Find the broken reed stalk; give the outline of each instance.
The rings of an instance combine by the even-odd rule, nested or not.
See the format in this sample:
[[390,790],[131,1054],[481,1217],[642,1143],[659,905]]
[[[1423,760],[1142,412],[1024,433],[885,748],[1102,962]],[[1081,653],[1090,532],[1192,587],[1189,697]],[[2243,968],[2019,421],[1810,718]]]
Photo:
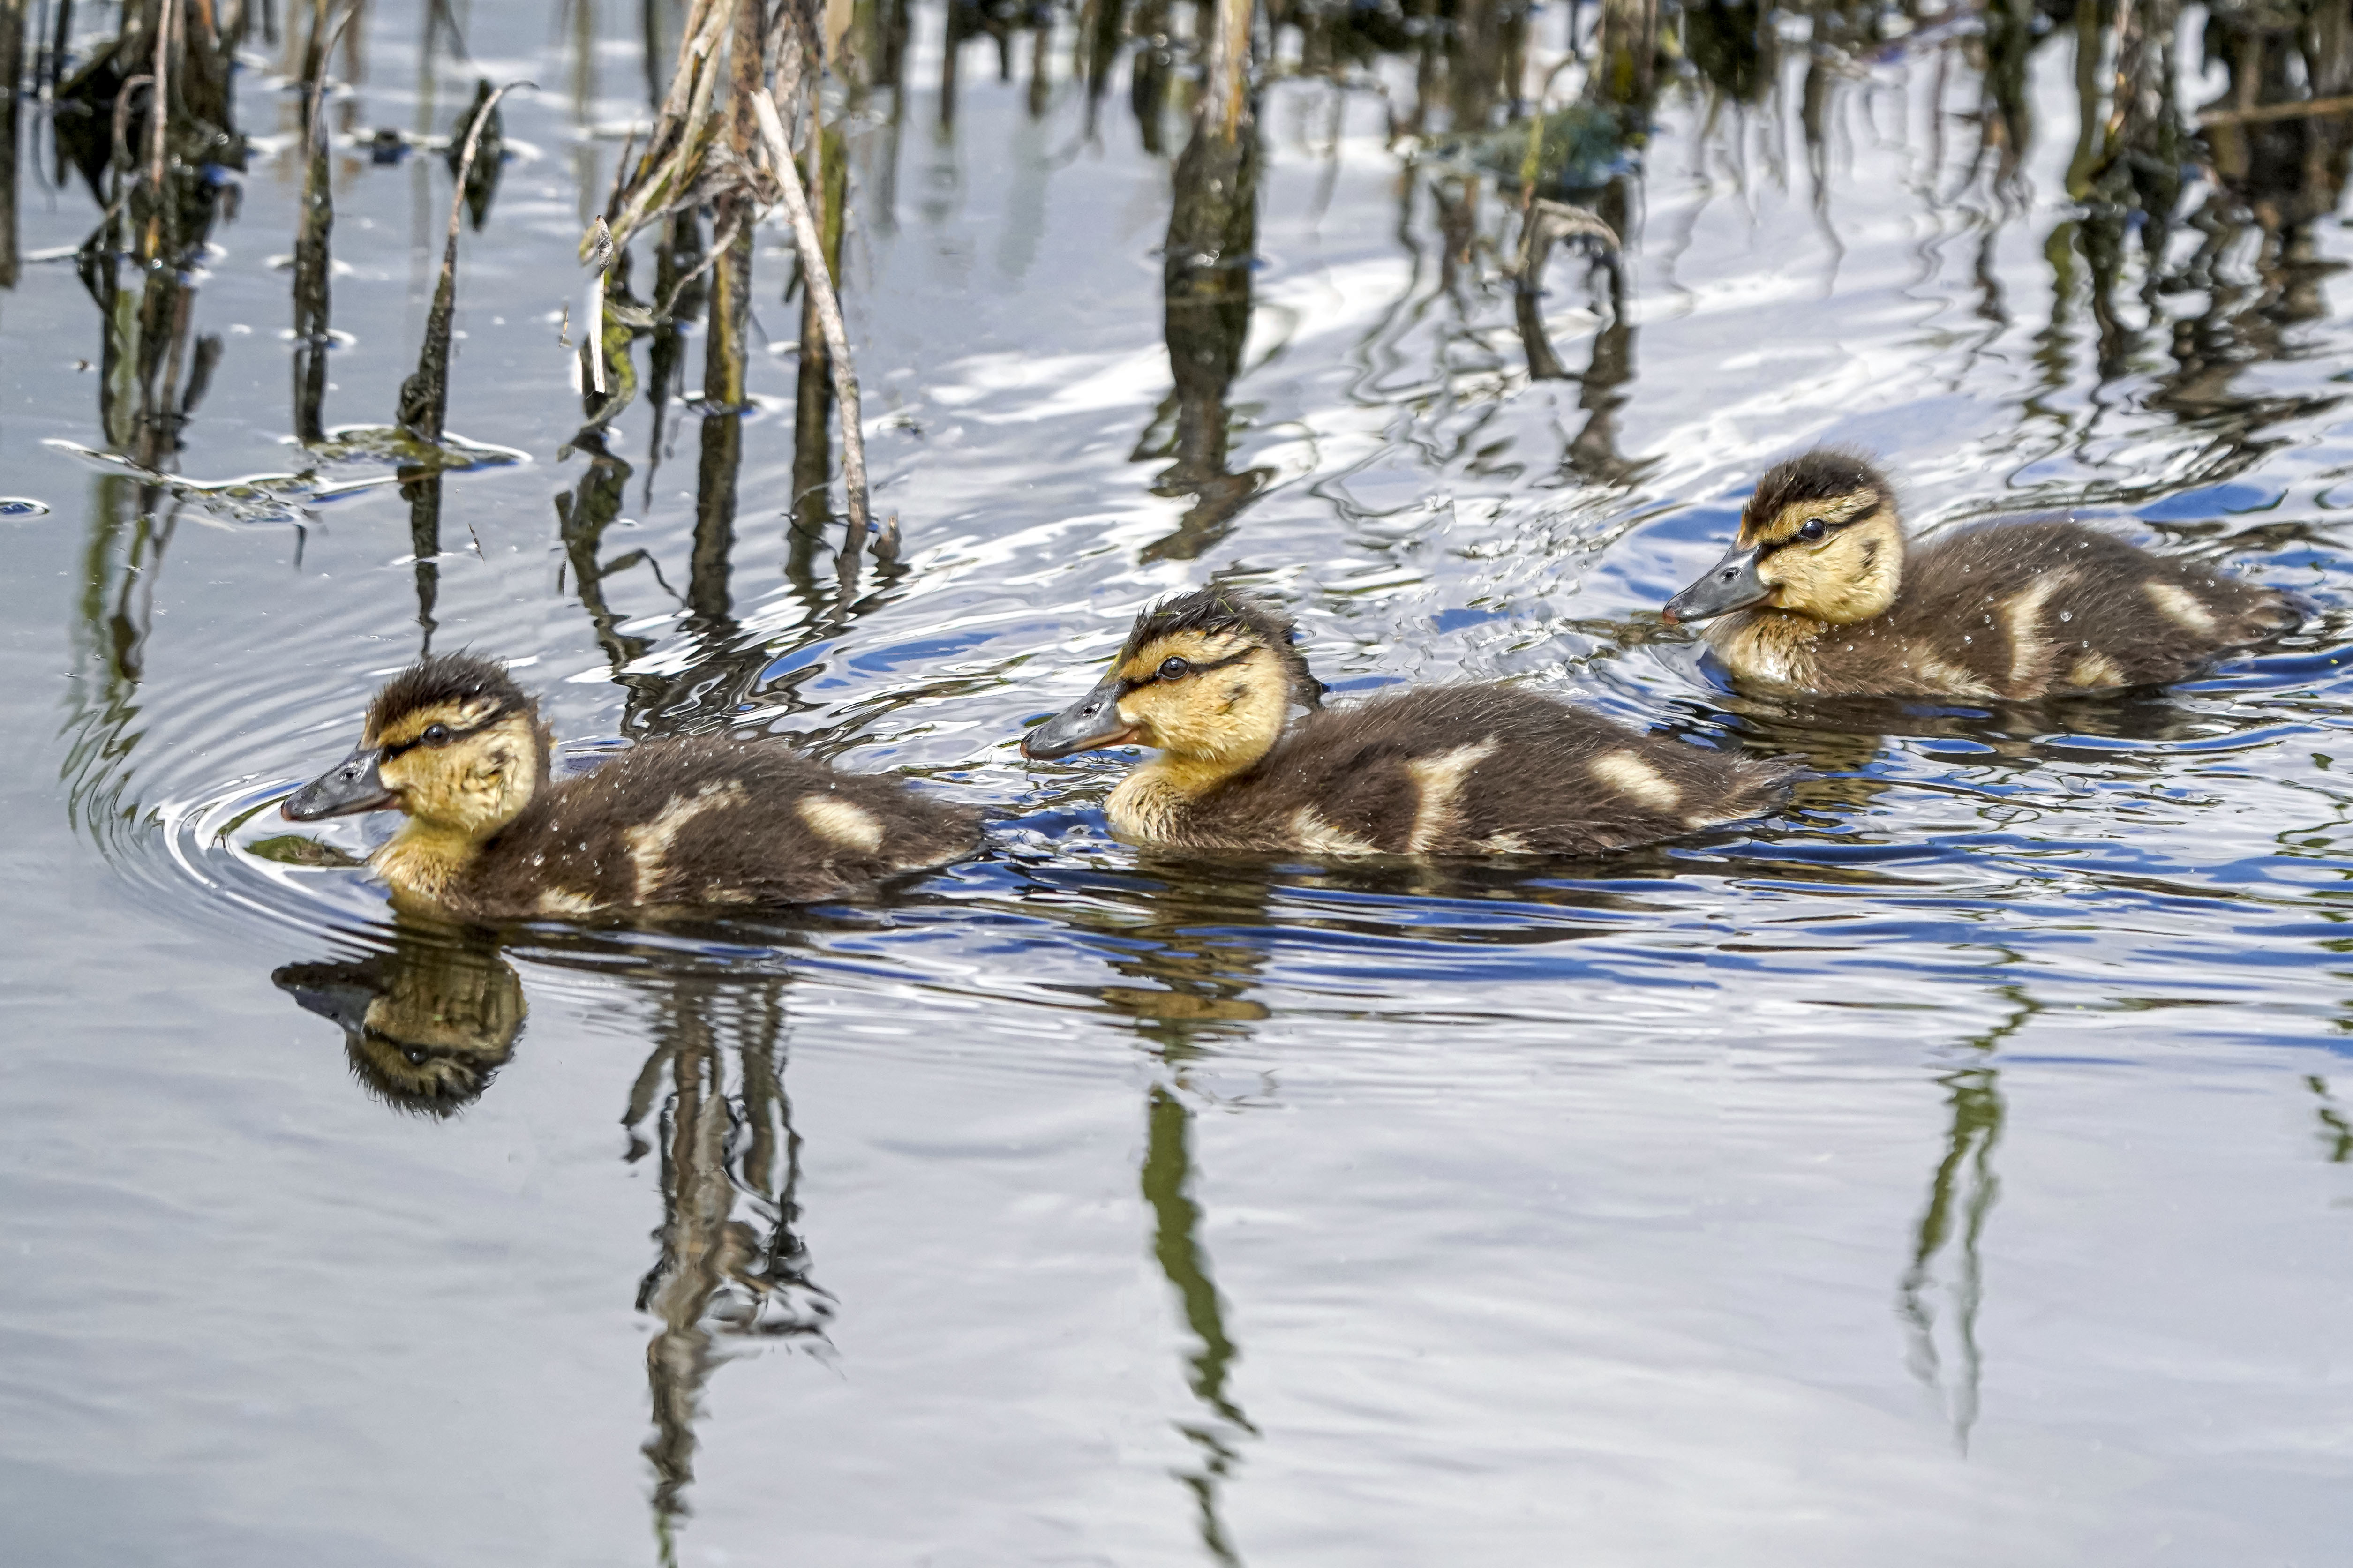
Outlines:
[[[358,10],[361,0],[353,0],[326,32],[322,47],[313,47],[305,61],[313,73],[305,82],[304,172],[300,219],[294,254],[295,416],[297,440],[308,445],[325,439],[322,417],[331,307],[331,238],[333,223],[333,204],[327,142],[324,132],[325,62],[342,32]],[[320,0],[312,21],[315,33],[323,20],[326,0]]]
[[85,258],[102,248],[130,250],[133,220],[127,215],[132,189],[142,177],[134,174],[126,180],[122,171],[132,166],[127,132],[132,100],[141,89],[153,89],[153,78],[142,72],[121,82],[112,105],[111,128],[112,156],[108,164],[111,197],[99,225],[83,245]]
[[752,103],[795,237],[804,282],[825,337],[841,429],[845,490],[849,514],[844,550],[845,578],[871,527],[859,385],[850,361],[847,332],[825,256],[822,232],[810,207],[775,100],[765,88],[752,94]]
[[[817,205],[797,166],[780,97],[797,122],[812,84],[813,20],[790,3],[766,12],[753,0],[691,0],[675,66],[651,132],[613,204],[607,223],[585,234],[579,254],[587,263],[609,242],[617,254],[646,225],[710,204],[718,233],[702,262],[655,304],[656,320],[666,319],[680,291],[705,270],[714,270],[705,408],[733,407],[744,399],[741,331],[748,321],[749,228],[764,207],[781,204],[792,224],[801,272],[841,421],[849,520],[839,564],[845,583],[850,580],[871,525],[858,389]],[[820,139],[811,163],[822,178],[823,156]],[[894,542],[885,533],[875,548],[887,554]],[[722,78],[731,79],[722,102]],[[811,139],[823,137],[821,120]]]
[[[702,205],[697,189],[703,184],[706,160],[721,132],[712,108],[722,72],[721,56],[741,0],[696,0],[681,37],[677,65],[654,126],[609,226],[615,247],[623,248],[643,225],[680,210]],[[582,255],[586,260],[591,243],[584,237]]]
[[1522,338],[1532,381],[1571,379],[1552,346],[1543,322],[1541,310],[1542,279],[1552,250],[1560,240],[1580,237],[1598,240],[1606,248],[1614,279],[1620,266],[1620,240],[1613,228],[1595,213],[1561,202],[1538,197],[1530,203],[1523,222],[1520,248],[1515,266],[1515,319]]
[[[302,79],[307,81],[322,78],[326,56],[330,51],[325,36],[331,0],[312,0],[311,24],[306,31],[300,69]],[[293,43],[293,17],[290,15],[288,22],[290,59]]]
[[417,439],[438,445],[442,437],[448,401],[448,367],[450,347],[459,238],[466,206],[467,184],[486,124],[504,96],[516,88],[533,84],[519,82],[499,88],[479,107],[468,129],[455,179],[442,264],[422,346],[418,368],[401,386],[396,423]]

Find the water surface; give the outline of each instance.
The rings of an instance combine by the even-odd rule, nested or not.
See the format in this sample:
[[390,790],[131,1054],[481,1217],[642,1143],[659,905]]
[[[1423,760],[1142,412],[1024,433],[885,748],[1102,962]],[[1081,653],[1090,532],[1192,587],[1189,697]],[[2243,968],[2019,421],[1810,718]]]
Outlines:
[[[1697,73],[1662,93],[1656,136],[1611,186],[1628,237],[1622,287],[1564,252],[1540,310],[1567,379],[1532,379],[1508,281],[1509,204],[1409,127],[1410,57],[1283,54],[1264,96],[1257,258],[1230,384],[1176,385],[1160,258],[1183,113],[1138,121],[1124,48],[1101,95],[1078,76],[1074,19],[963,41],[949,112],[944,13],[918,4],[903,80],[849,104],[848,296],[879,493],[907,552],[841,602],[830,525],[794,500],[796,338],[783,232],[764,228],[736,514],[712,530],[701,410],[672,390],[585,443],[563,315],[586,281],[573,254],[648,90],[636,8],[475,6],[459,62],[407,3],[371,8],[339,94],[330,426],[385,425],[422,331],[450,181],[437,154],[369,162],[375,127],[445,136],[480,75],[543,84],[507,102],[508,159],[485,226],[464,240],[449,429],[470,445],[424,551],[396,462],[295,446],[287,273],[300,181],[296,99],[258,46],[237,89],[254,153],[188,300],[208,380],[146,467],[100,415],[106,326],[70,259],[99,209],[27,132],[21,283],[0,301],[1,605],[11,1042],[0,1062],[0,1541],[25,1563],[2121,1563],[2332,1561],[2344,1531],[2353,1208],[2344,611],[2353,448],[2337,188],[2296,186],[2296,222],[2209,179],[2151,256],[2109,247],[2064,183],[2078,126],[2072,36],[2039,41],[2011,104],[1984,105],[1981,30],[1954,24],[1820,69],[1798,16],[1745,100]],[[1087,688],[1138,605],[1218,570],[1282,597],[1334,686],[1506,677],[1710,745],[1807,755],[1819,773],[1783,816],[1594,864],[1472,868],[1185,862],[1117,844],[1099,810],[1122,758],[1023,765],[1020,728]],[[359,873],[270,858],[275,800],[347,747],[367,693],[427,643],[513,659],[578,763],[638,735],[762,729],[993,810],[988,856],[857,903],[726,923],[480,935],[396,921]],[[2010,508],[2067,509],[2314,598],[2308,633],[2176,691],[1995,712],[1922,704],[1814,711],[1725,693],[1648,614],[1713,558],[1761,467],[1818,437],[1882,453],[1922,529]],[[358,854],[386,825],[339,823],[323,838]]]

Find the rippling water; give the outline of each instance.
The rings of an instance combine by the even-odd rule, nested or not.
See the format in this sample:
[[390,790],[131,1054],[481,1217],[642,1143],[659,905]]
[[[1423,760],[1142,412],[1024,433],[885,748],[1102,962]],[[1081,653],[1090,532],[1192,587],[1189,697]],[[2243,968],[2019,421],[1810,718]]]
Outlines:
[[[793,355],[782,232],[762,231],[753,392],[732,553],[697,535],[699,411],[641,403],[585,447],[560,318],[644,82],[634,8],[476,7],[466,64],[418,62],[421,6],[378,6],[336,124],[445,132],[479,74],[548,84],[507,104],[511,156],[487,226],[465,244],[450,427],[471,445],[422,571],[398,474],[362,450],[316,468],[290,440],[286,247],[299,188],[294,98],[257,58],[239,88],[257,152],[194,296],[194,332],[221,344],[168,479],[124,468],[98,417],[102,322],[68,258],[37,259],[0,306],[0,503],[12,1041],[0,1059],[0,1543],[25,1563],[2324,1563],[2342,1550],[2353,1110],[2339,1102],[2353,948],[2345,521],[2353,494],[2342,226],[2187,225],[2117,273],[2063,189],[2075,115],[2066,37],[2028,58],[2032,136],[2008,180],[1977,168],[1969,30],[1930,30],[1816,83],[1801,44],[1755,104],[1672,88],[1632,194],[1623,310],[1574,257],[1554,261],[1544,321],[1571,380],[1531,380],[1496,253],[1503,205],[1391,134],[1410,63],[1270,86],[1250,335],[1226,403],[1202,415],[1173,392],[1160,288],[1171,174],[1114,90],[1091,108],[1064,16],[1039,54],[967,42],[948,120],[938,9],[918,6],[905,93],[853,115],[847,288],[879,490],[908,552],[841,605],[826,542],[791,527]],[[1337,687],[1506,677],[1707,744],[1806,755],[1817,772],[1784,816],[1599,863],[1514,869],[1199,863],[1118,845],[1099,809],[1121,757],[1025,767],[1014,740],[1090,683],[1139,604],[1230,569],[1295,605],[1316,670]],[[731,725],[787,735],[995,813],[988,856],[855,904],[719,924],[480,935],[397,924],[360,872],[292,861],[274,801],[343,752],[367,693],[429,639],[515,660],[579,764],[635,735]],[[2288,644],[2171,692],[2025,708],[1783,706],[1730,693],[1651,612],[1715,555],[1759,469],[1818,437],[1863,444],[1899,468],[1915,528],[2012,509],[2070,510],[2310,596],[2321,616]],[[434,154],[379,167],[340,149],[331,426],[387,421],[422,327],[449,182]],[[79,245],[97,209],[26,175],[26,249]],[[1179,448],[1192,416],[1230,432],[1205,469]],[[355,856],[385,825],[343,822],[322,837]]]

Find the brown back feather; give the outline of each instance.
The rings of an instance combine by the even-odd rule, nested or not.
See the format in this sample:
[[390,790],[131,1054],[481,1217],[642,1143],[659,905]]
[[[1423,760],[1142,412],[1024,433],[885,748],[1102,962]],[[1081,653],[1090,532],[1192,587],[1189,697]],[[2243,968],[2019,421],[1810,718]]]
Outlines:
[[[1787,761],[1749,762],[1658,736],[1639,734],[1596,714],[1515,687],[1491,684],[1433,687],[1314,712],[1299,720],[1261,764],[1197,800],[1185,815],[1183,843],[1279,853],[1300,843],[1299,815],[1384,853],[1409,853],[1423,788],[1413,764],[1435,763],[1491,740],[1493,745],[1462,773],[1447,828],[1421,850],[1440,855],[1493,854],[1500,838],[1531,853],[1582,855],[1683,835],[1701,826],[1759,815],[1779,799],[1797,767]],[[1658,782],[1650,796],[1610,781],[1609,765],[1622,769],[1630,759]]]
[[[979,812],[923,797],[892,777],[842,773],[777,742],[696,737],[641,743],[586,774],[543,789],[516,819],[488,842],[452,893],[474,912],[497,919],[544,912],[541,900],[550,889],[605,908],[641,904],[778,904],[834,898],[902,871],[944,864],[978,848]],[[810,798],[849,805],[871,818],[878,831],[873,844],[846,843],[819,830],[801,806]],[[689,815],[650,851],[646,834],[679,805],[704,799],[725,803]],[[643,885],[649,855],[659,870],[650,887]]]

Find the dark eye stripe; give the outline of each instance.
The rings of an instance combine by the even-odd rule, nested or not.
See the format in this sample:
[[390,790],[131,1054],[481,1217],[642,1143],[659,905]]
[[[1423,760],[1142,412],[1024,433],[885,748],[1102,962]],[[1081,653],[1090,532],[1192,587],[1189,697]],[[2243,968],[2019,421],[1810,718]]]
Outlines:
[[[450,726],[448,739],[443,744],[477,734],[492,726],[507,716],[508,710],[501,707],[471,727],[461,729]],[[410,740],[379,748],[381,759],[385,760],[399,756],[425,743],[425,734],[421,732]]]
[[[1225,668],[1247,658],[1257,648],[1255,644],[1223,658],[1205,663],[1189,663],[1186,675],[1196,675]],[[1156,667],[1153,671],[1141,677],[1123,678],[1123,696],[1148,685],[1156,683],[1161,679]]]
[[[1760,554],[1769,554],[1788,545],[1820,542],[1805,539],[1800,532],[1792,531],[1787,538],[1764,542],[1759,547]],[[1827,518],[1819,519],[1824,524],[1823,539],[1862,520],[1862,515],[1836,521]]]

